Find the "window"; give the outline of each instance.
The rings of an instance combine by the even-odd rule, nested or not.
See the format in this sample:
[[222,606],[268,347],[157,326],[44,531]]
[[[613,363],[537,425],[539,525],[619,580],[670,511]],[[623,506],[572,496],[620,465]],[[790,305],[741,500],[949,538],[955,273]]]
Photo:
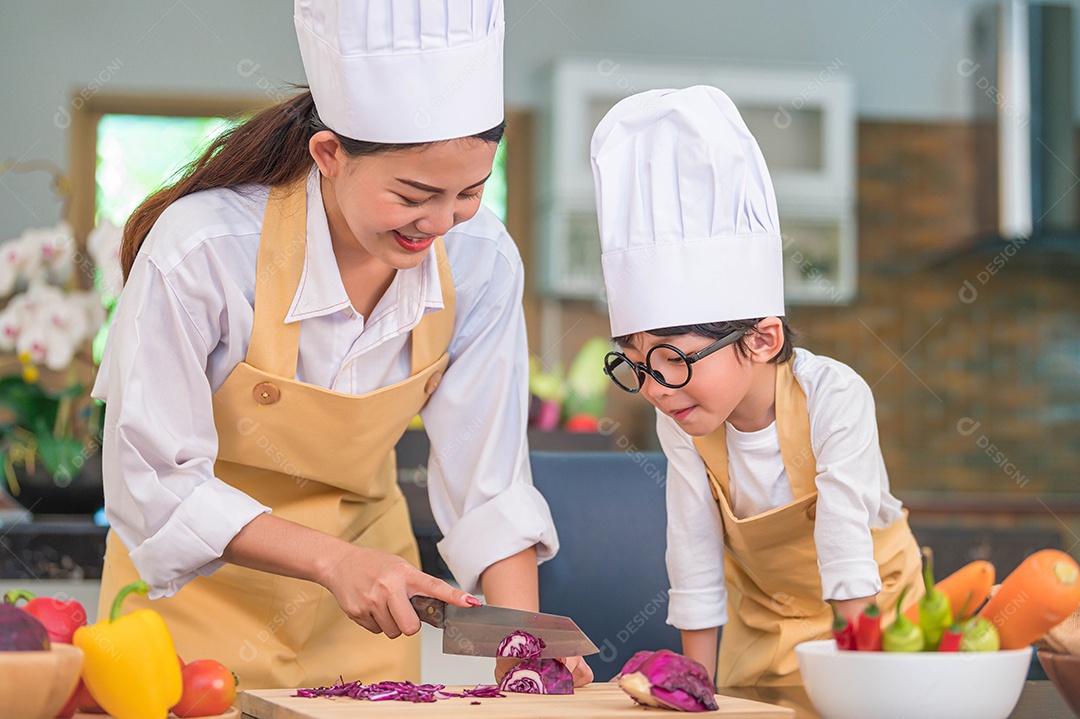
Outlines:
[[[135,208],[149,195],[172,180],[180,170],[201,154],[213,139],[267,104],[259,101],[140,97],[114,97],[99,95],[86,103],[73,118],[73,179],[76,188],[94,187],[93,195],[82,191],[72,201],[72,218],[77,234],[84,236],[100,219],[107,219],[121,227]],[[506,140],[498,148],[492,174],[486,185],[482,202],[505,223],[507,214]],[[100,361],[109,325],[108,320],[94,342],[94,361]]]

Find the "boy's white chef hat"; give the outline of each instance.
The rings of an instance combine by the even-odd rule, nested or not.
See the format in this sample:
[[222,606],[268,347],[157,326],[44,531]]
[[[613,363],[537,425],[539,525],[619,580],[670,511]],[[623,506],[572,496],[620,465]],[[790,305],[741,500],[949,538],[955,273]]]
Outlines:
[[602,261],[612,332],[614,337],[673,326],[784,315],[783,254],[775,195],[763,155],[730,98],[715,87],[697,86],[685,89],[648,91],[623,99],[608,112],[594,132],[591,148],[602,249]]
[[418,3],[395,0],[295,0],[294,21],[307,78],[321,121],[339,134],[358,140],[391,143],[428,142],[469,136],[492,128],[503,121],[503,55],[504,21],[502,0],[424,0]]

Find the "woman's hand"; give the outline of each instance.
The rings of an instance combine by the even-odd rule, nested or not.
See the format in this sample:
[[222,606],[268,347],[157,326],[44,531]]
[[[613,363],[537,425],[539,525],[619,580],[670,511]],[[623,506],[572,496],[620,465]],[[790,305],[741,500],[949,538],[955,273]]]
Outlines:
[[565,664],[572,674],[575,688],[582,687],[592,682],[595,677],[591,668],[581,656],[576,656],[560,660]]
[[481,604],[479,599],[415,568],[402,558],[392,554],[366,548],[351,546],[349,552],[328,569],[320,583],[335,596],[342,610],[356,623],[375,634],[383,633],[389,638],[416,634],[420,629],[421,622],[410,602],[411,597],[421,595],[439,599],[460,607],[477,606]]

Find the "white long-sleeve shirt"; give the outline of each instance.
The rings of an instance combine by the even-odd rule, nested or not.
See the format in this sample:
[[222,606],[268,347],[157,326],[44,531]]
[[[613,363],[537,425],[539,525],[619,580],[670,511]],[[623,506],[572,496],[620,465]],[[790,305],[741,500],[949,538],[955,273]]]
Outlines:
[[[154,597],[171,596],[194,577],[216,571],[226,544],[255,516],[272,511],[213,475],[218,445],[211,397],[246,354],[252,331],[257,249],[269,188],[250,186],[201,192],[183,198],[164,210],[142,247],[116,310],[93,396],[107,402],[103,462],[107,517]],[[477,591],[480,573],[493,563],[536,544],[541,562],[554,555],[559,543],[546,501],[532,485],[526,438],[528,359],[521,299],[525,275],[520,257],[504,226],[485,208],[444,236],[457,294],[449,368],[421,414],[433,448],[429,463],[429,495],[434,516],[444,536],[438,548],[463,589]],[[307,244],[302,278],[286,321],[302,321],[296,380],[343,393],[361,395],[408,378],[411,370],[409,334],[425,313],[443,308],[441,286],[433,251],[415,268],[399,271],[368,319],[354,311],[339,275],[315,170],[308,177]]]
[[[814,534],[824,599],[842,600],[873,595],[882,589],[878,566],[874,559],[870,527],[886,527],[903,516],[901,502],[890,493],[888,478],[879,444],[874,402],[870,388],[850,367],[838,361],[797,348],[792,371],[806,395],[812,447],[816,460],[818,498]],[[710,488],[705,465],[691,438],[671,419],[658,411],[657,432],[668,462],[666,493],[668,518],[666,562],[671,585],[668,623],[682,630],[709,629],[727,623],[727,593],[724,583],[722,520]],[[735,516],[742,518],[753,516],[794,501],[780,451],[775,422],[760,431],[743,433],[726,424],[729,465],[729,491]]]

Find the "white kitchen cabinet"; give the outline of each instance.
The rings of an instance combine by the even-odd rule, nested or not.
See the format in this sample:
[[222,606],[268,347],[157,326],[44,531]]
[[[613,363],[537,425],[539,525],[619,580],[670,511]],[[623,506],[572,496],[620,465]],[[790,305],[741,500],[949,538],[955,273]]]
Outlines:
[[683,64],[660,65],[592,57],[560,61],[550,74],[549,103],[540,125],[538,226],[541,291],[550,298],[603,300],[599,240],[589,148],[593,130],[608,110],[622,98],[647,90],[707,84],[720,88],[732,98],[760,146],[768,164],[776,193],[785,251],[785,290],[789,304],[850,302],[856,290],[856,125],[853,82],[847,77],[842,62],[836,59],[808,69],[770,69]]

